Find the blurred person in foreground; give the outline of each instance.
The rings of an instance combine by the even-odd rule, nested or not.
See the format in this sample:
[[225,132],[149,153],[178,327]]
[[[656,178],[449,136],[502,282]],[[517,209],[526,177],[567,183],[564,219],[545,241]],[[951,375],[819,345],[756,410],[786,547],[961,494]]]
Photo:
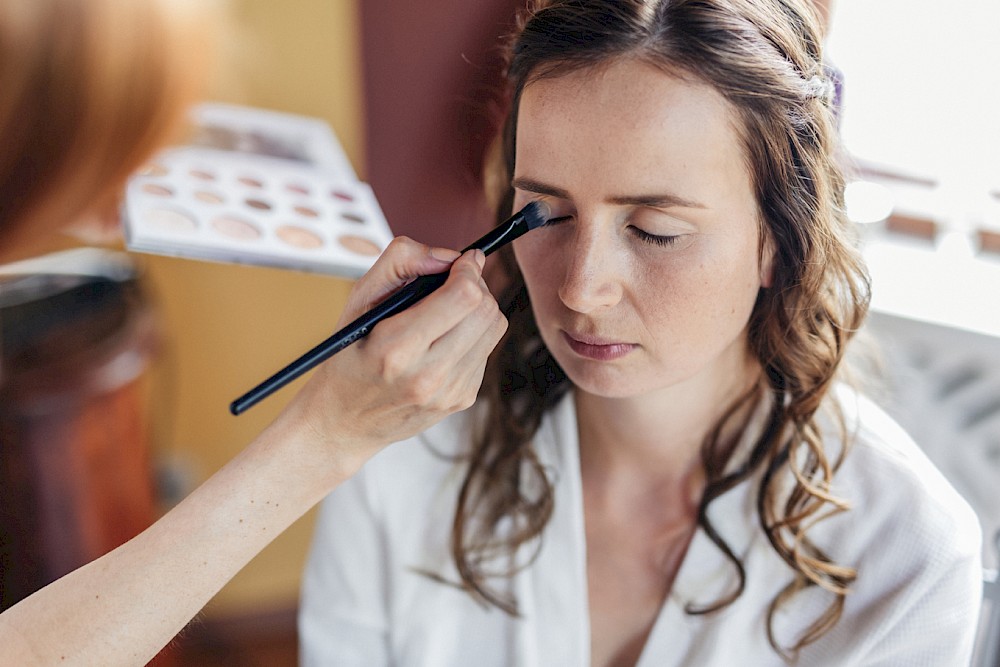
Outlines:
[[[149,661],[249,559],[384,446],[420,432],[447,414],[471,404],[480,385],[486,359],[507,326],[481,277],[483,255],[430,247],[398,238],[352,290],[341,318],[345,323],[415,276],[452,269],[447,285],[406,313],[383,322],[373,334],[323,365],[282,413],[244,451],[146,531],[110,553],[69,574],[0,614],[0,643],[4,664],[142,665]],[[63,228],[116,223],[114,212],[125,178],[175,133],[188,103],[196,99],[212,49],[211,26],[221,18],[195,0],[8,0],[0,4],[0,262],[24,257]]]

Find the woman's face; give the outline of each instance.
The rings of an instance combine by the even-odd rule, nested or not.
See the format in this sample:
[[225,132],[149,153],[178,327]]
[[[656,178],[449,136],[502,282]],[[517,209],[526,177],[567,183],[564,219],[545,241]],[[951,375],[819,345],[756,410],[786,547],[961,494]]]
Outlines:
[[579,390],[598,395],[621,398],[669,388],[716,389],[742,381],[753,366],[746,345],[746,325],[760,287],[768,282],[769,267],[760,265],[756,202],[733,115],[726,101],[709,86],[682,81],[640,61],[626,60],[604,67],[533,82],[524,89],[519,108],[514,183],[516,209],[535,199],[549,203],[553,216],[570,216],[568,220],[536,230],[515,242],[514,249],[544,342]]

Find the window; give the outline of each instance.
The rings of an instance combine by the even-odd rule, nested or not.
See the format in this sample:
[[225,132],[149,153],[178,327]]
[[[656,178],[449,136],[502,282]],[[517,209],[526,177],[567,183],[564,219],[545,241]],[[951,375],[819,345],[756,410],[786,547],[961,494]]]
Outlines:
[[[889,219],[863,228],[866,257],[873,279],[872,310],[1000,337],[1000,310],[996,295],[1000,293],[1000,0],[957,0],[949,4],[924,0],[838,0],[833,14],[827,45],[828,59],[845,75],[841,132],[846,149],[856,159],[861,183],[848,186],[848,215],[859,222]],[[852,214],[852,195],[862,195],[863,204],[884,204],[881,215]]]
[[946,183],[956,181],[1000,191],[1000,3],[996,0],[958,0],[948,3],[919,0],[841,0],[836,4],[827,47],[831,61],[844,72],[845,81],[842,135],[849,150],[858,157]]

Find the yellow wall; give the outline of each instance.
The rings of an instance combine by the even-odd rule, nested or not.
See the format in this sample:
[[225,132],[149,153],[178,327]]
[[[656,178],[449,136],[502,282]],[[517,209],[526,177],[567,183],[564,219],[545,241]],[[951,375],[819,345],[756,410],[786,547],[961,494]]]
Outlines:
[[[302,380],[237,418],[228,415],[228,402],[331,333],[351,284],[347,280],[280,270],[227,265],[151,256],[141,258],[162,314],[167,344],[157,370],[154,415],[157,450],[165,457],[190,466],[196,484],[224,464],[276,415]],[[233,0],[230,4],[236,29],[233,43],[224,49],[225,62],[212,99],[315,116],[330,122],[360,174],[363,136],[358,7],[354,0]],[[291,528],[235,578],[208,607],[207,614],[245,613],[295,605],[300,574],[311,533],[311,514]]]

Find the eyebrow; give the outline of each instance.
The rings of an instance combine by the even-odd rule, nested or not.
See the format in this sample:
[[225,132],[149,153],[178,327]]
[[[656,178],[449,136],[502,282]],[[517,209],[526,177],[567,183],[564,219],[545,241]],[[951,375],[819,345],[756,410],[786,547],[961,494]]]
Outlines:
[[[624,195],[611,197],[607,201],[612,204],[621,205],[643,206],[653,208],[670,208],[674,207],[706,209],[708,207],[701,203],[681,197],[672,193],[663,193],[650,195]],[[568,191],[561,188],[528,178],[516,178],[511,182],[512,187],[520,190],[567,200],[571,199]]]

